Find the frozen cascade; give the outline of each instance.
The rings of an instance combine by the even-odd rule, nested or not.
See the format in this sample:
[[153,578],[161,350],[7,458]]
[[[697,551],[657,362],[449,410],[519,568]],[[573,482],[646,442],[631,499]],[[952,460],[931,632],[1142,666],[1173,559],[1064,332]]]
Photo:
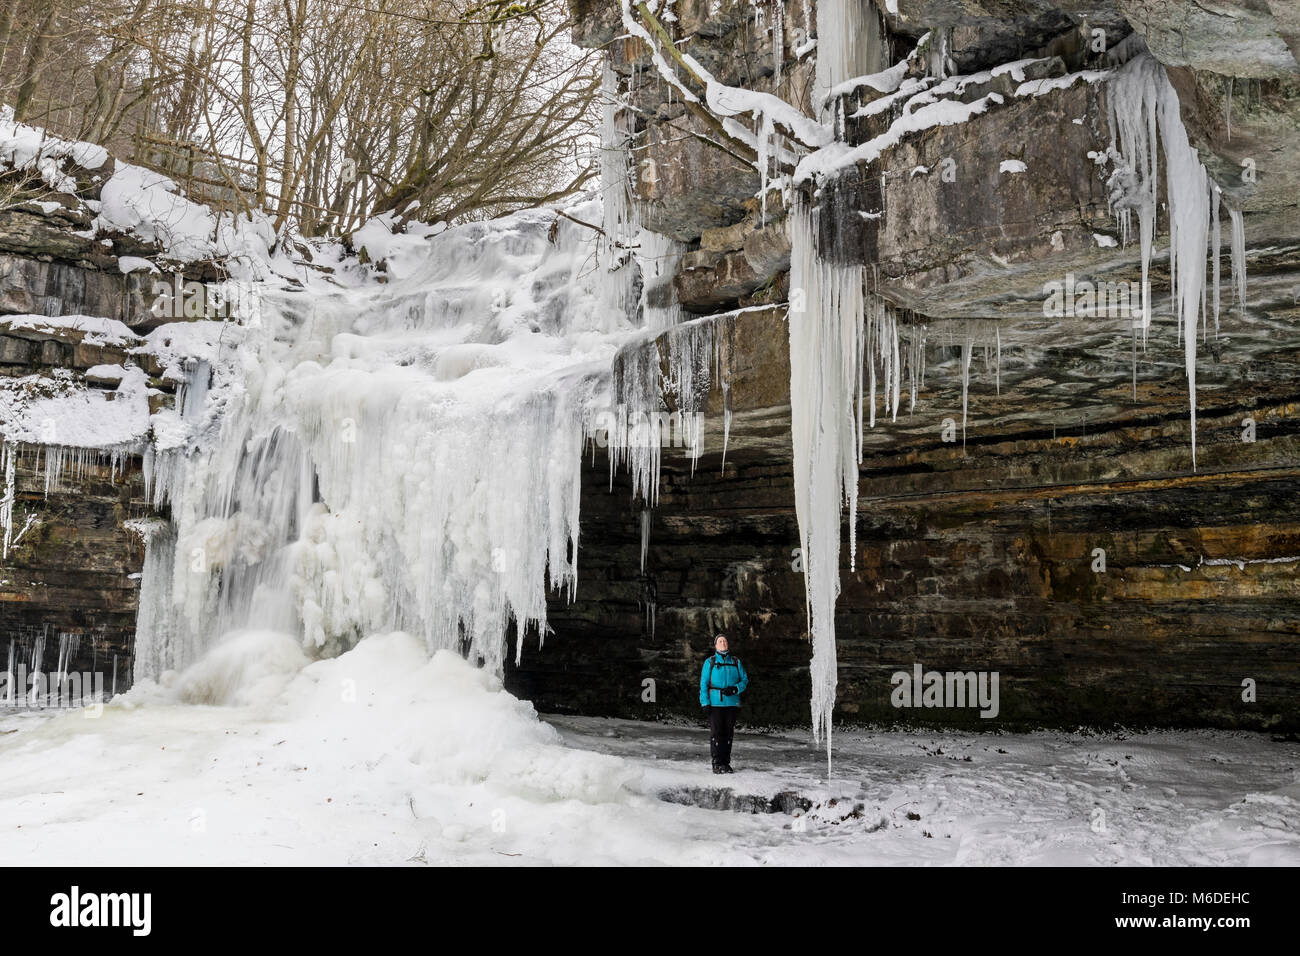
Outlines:
[[919,388],[924,387],[926,326],[914,324],[911,331],[908,354],[910,397],[909,412],[915,411]]
[[67,681],[70,661],[74,658],[79,648],[80,640],[80,634],[61,632],[59,636],[59,649],[55,675],[55,683],[59,685]]
[[848,506],[851,561],[854,555],[862,406],[859,400],[865,347],[864,266],[840,265],[824,260],[816,246],[816,212],[797,200],[788,216],[791,250],[789,333],[791,370],[791,409],[795,497],[805,575],[807,610],[813,646],[811,713],[815,740],[825,734],[829,774],[831,755],[831,716],[837,684],[834,609],[839,590],[841,507]]
[[141,577],[134,670],[135,675],[156,676],[170,670],[178,670],[201,654],[203,648],[198,642],[201,635],[193,629],[178,626],[177,615],[172,603],[173,581],[176,571],[176,533],[172,522],[160,521],[149,523],[140,522],[136,528],[145,544],[145,560]]
[[635,234],[635,209],[631,189],[630,156],[628,138],[619,126],[618,112],[622,102],[619,91],[617,78],[607,58],[603,66],[601,95],[602,127],[600,150],[600,171],[602,210],[601,224],[609,238],[617,239]]
[[866,308],[865,350],[869,376],[868,425],[875,427],[876,401],[877,364],[881,369],[883,406],[884,413],[896,422],[901,397],[902,385],[902,362],[900,356],[900,329],[897,313],[877,296],[868,296]]
[[7,559],[12,541],[13,531],[13,511],[16,498],[16,480],[15,476],[16,460],[16,450],[10,442],[0,442],[0,470],[3,470],[4,478],[3,491],[0,491],[0,539],[3,543],[0,547],[0,556]]
[[[1143,339],[1152,314],[1148,278],[1156,211],[1157,167],[1157,142],[1164,151],[1170,238],[1170,267],[1173,302],[1183,348],[1189,396],[1192,463],[1196,469],[1196,334],[1198,322],[1205,318],[1207,244],[1216,219],[1210,212],[1218,193],[1189,141],[1180,116],[1178,98],[1161,65],[1148,53],[1142,53],[1118,68],[1109,84],[1112,138],[1110,153],[1117,163],[1110,181],[1112,204],[1119,213],[1122,233],[1127,237],[1129,213],[1136,208],[1139,218],[1143,284]],[[1245,256],[1241,212],[1228,208],[1233,225],[1233,277],[1240,301],[1244,302]]]
[[617,406],[606,415],[606,431],[596,439],[607,443],[611,489],[616,468],[625,467],[631,476],[633,498],[639,497],[652,507],[657,501],[660,456],[663,444],[659,437],[661,420],[665,417],[662,411],[659,349],[652,339],[641,338],[630,343],[615,356],[612,373],[612,392]]
[[822,0],[816,5],[817,63],[814,91],[814,102],[824,109],[831,90],[849,79],[879,72],[887,66],[883,30],[879,14],[870,0]]
[[995,385],[997,394],[1000,396],[1000,378],[1001,356],[1000,325],[995,327],[996,347],[995,374]]
[[1241,211],[1228,207],[1231,226],[1231,263],[1235,302],[1240,313],[1244,312],[1246,297],[1246,267],[1244,221]]
[[963,451],[966,446],[966,433],[968,417],[968,406],[970,371],[970,365],[974,343],[974,336],[968,322],[965,336],[961,350],[961,377],[962,399],[962,439]]
[[1221,245],[1220,212],[1219,214],[1221,189],[1215,184],[1211,183],[1211,195],[1210,199],[1211,219],[1210,233],[1211,243],[1212,281],[1213,288],[1212,293],[1215,334],[1217,339],[1220,329],[1221,281],[1220,273]]
[[[196,437],[186,445],[158,449],[147,464],[152,498],[172,506],[174,531],[152,531],[142,588],[136,679],[184,666],[226,631],[252,626],[296,632],[326,655],[348,647],[365,633],[400,629],[423,637],[429,649],[452,648],[500,673],[510,624],[520,634],[545,634],[547,588],[571,592],[576,585],[579,475],[584,437],[606,392],[609,361],[632,330],[629,315],[607,308],[618,275],[593,262],[600,234],[541,209],[430,235],[392,236],[384,286],[362,276],[351,289],[315,280],[304,292],[266,292],[260,321],[241,348],[224,356],[231,366],[199,407],[188,400],[177,413]],[[198,395],[206,372],[195,362],[186,395]],[[570,211],[587,222],[600,217],[590,205]]]
[[606,58],[603,69],[601,98],[602,126],[599,154],[602,235],[595,258],[597,263],[608,275],[600,284],[607,308],[620,314],[627,313],[635,304],[639,215],[633,192],[630,137],[621,124],[619,113],[624,104],[616,75]]
[[640,570],[643,575],[645,574],[646,563],[649,547],[652,512],[649,508],[641,510],[640,521],[641,536],[640,557]]
[[782,71],[785,57],[784,44],[785,15],[784,6],[784,0],[772,0],[771,28],[772,36],[774,75],[779,77]]

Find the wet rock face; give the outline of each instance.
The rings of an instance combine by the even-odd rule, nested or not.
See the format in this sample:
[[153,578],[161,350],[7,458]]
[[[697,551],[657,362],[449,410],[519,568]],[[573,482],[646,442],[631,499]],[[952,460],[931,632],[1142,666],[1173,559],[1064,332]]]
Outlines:
[[969,72],[1026,55],[1026,51],[1037,49],[1080,23],[1115,34],[1127,31],[1127,25],[1116,0],[929,0],[898,0],[896,13],[889,13],[887,4],[881,0],[875,4],[883,12],[891,33],[913,39],[931,30],[952,31],[952,56],[961,72]]
[[15,474],[15,536],[8,554],[0,560],[0,656],[7,660],[10,642],[15,646],[16,660],[31,672],[37,649],[44,649],[39,659],[42,673],[54,672],[60,659],[60,647],[71,639],[75,651],[67,657],[67,671],[99,673],[106,691],[130,687],[139,582],[144,556],[143,540],[123,526],[129,515],[143,512],[143,479],[137,459],[128,459],[115,475],[111,462],[92,462],[81,468],[69,461],[59,487],[46,494],[49,449],[35,446],[18,446]]
[[[133,307],[133,299],[139,301],[138,280],[133,277],[85,267],[64,260],[35,258],[32,254],[0,254],[0,314],[35,314],[50,315],[77,314],[101,316],[127,321],[140,311]],[[3,243],[9,244],[14,237],[14,233],[4,233]]]
[[1105,93],[1095,85],[1080,80],[1070,87],[997,109],[962,126],[939,128],[928,136],[900,144],[882,159],[885,180],[877,249],[882,292],[902,306],[936,317],[983,317],[1041,311],[1042,285],[1071,271],[1081,274],[1101,273],[1108,256],[1096,237],[1114,240],[1117,229],[1107,203],[1105,183],[1087,153],[1104,152],[1110,137],[1104,127]]
[[1293,198],[1300,193],[1300,164],[1295,158],[1300,150],[1300,77],[1241,79],[1189,67],[1169,68],[1170,82],[1178,92],[1183,121],[1204,165],[1232,203],[1246,213],[1252,243],[1265,244],[1268,239],[1293,239],[1300,231],[1300,209]]
[[737,221],[745,215],[747,202],[759,189],[759,174],[736,158],[707,143],[711,133],[694,117],[684,114],[653,126],[647,131],[646,148],[639,156],[637,168],[638,196],[645,203],[643,219],[647,228],[681,241],[692,241],[708,228]]

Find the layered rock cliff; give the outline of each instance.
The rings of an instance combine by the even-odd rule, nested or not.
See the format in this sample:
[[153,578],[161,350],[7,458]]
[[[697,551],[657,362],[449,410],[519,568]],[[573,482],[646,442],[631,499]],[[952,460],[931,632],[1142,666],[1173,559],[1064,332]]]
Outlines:
[[[663,409],[704,408],[707,439],[698,459],[665,449],[653,508],[599,458],[583,478],[582,581],[575,604],[554,601],[544,649],[527,644],[512,684],[544,708],[636,716],[695,713],[698,665],[721,630],[755,675],[745,714],[757,723],[807,720],[809,642],[790,436],[789,238],[782,197],[805,197],[819,213],[822,246],[835,261],[865,266],[879,314],[868,313],[869,411],[857,488],[855,562],[845,517],[835,626],[840,661],[836,719],[1007,725],[1123,722],[1265,728],[1296,726],[1300,525],[1297,521],[1300,277],[1300,165],[1294,160],[1300,113],[1295,19],[1286,3],[1024,2],[989,4],[902,0],[833,4],[839,26],[878,51],[880,73],[831,90],[827,107],[860,160],[761,198],[763,178],[668,81],[612,3],[578,2],[577,42],[605,49],[619,82],[620,115],[644,226],[684,244],[672,289],[691,322],[641,346],[664,370]],[[1131,77],[1145,68],[1174,88],[1176,115],[1208,177],[1214,217],[1201,322],[1186,328],[1170,295],[1169,220],[1186,187],[1167,163],[1177,144],[1159,135],[1147,320],[1114,307],[1143,288],[1137,211],[1127,224],[1115,180]],[[673,41],[722,83],[776,94],[815,117],[813,60],[828,53],[825,13],[808,4],[678,2],[649,6]],[[969,708],[897,708],[893,674],[924,670],[999,673],[1001,716],[991,723]],[[702,397],[676,394],[672,366],[687,334],[723,342]],[[918,119],[942,100],[942,120]]]
[[151,413],[174,406],[186,359],[168,334],[149,335],[166,323],[212,318],[207,282],[221,279],[226,269],[214,258],[177,258],[165,250],[166,229],[180,229],[189,206],[161,177],[153,177],[165,201],[151,212],[134,167],[124,170],[101,148],[64,141],[0,116],[0,359],[0,654],[28,674],[63,671],[101,674],[107,692],[131,686],[139,590],[147,539],[161,519],[146,499],[145,476]]

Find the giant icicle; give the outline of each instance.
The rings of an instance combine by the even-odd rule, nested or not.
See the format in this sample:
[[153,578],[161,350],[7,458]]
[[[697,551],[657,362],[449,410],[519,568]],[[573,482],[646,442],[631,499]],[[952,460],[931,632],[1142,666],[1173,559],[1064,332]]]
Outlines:
[[811,711],[815,739],[825,735],[829,774],[831,747],[831,713],[834,706],[837,678],[834,611],[839,589],[841,511],[847,506],[851,530],[856,524],[857,488],[862,409],[854,400],[860,394],[864,352],[864,266],[843,265],[824,260],[817,247],[816,212],[797,199],[788,217],[791,251],[789,332],[791,369],[791,410],[795,495],[806,586],[806,604],[813,646]]

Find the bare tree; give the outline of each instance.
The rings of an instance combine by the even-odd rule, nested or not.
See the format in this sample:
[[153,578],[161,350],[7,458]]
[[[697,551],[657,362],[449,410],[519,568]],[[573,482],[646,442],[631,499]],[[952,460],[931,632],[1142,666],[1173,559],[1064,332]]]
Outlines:
[[280,229],[291,223],[309,233],[347,232],[371,215],[390,210],[422,219],[460,221],[558,199],[580,189],[595,174],[589,156],[599,78],[595,56],[568,44],[569,14],[565,0],[93,0],[0,0],[0,69],[14,80],[0,80],[0,94],[12,97],[18,117],[120,150],[127,135],[137,160],[163,170],[206,199],[218,198],[244,211],[263,210]]

